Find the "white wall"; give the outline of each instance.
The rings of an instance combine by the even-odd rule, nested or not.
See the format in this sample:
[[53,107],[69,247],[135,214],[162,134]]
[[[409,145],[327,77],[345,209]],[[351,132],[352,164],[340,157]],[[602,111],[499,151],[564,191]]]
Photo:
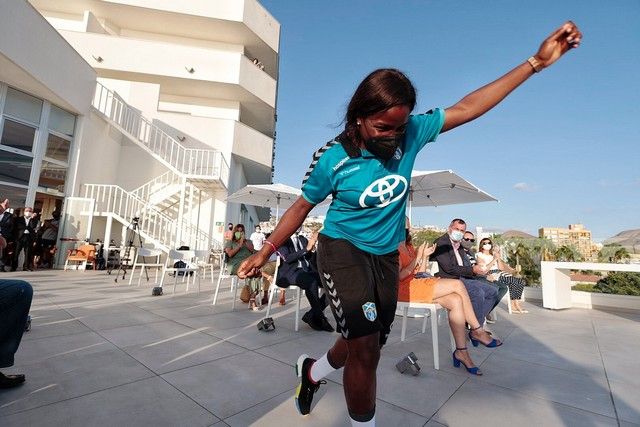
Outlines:
[[24,1],[2,2],[0,13],[0,26],[2,33],[0,40],[0,57],[5,57],[20,69],[12,71],[12,75],[7,75],[9,71],[8,67],[0,67],[0,79],[35,95],[50,101],[76,113],[85,114],[88,110],[95,85],[96,73],[37,11],[28,3]]
[[77,175],[75,186],[72,191],[74,196],[83,196],[82,184],[113,184],[117,181],[118,165],[120,159],[121,143],[122,137],[120,133],[107,124],[103,118],[95,113],[91,113],[84,119],[82,137],[75,142],[78,148]]

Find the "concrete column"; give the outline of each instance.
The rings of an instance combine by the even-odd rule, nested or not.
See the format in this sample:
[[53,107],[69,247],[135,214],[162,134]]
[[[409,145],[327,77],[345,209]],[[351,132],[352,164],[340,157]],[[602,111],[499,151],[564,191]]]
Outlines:
[[183,229],[182,224],[184,217],[184,206],[186,197],[186,188],[187,182],[186,177],[183,177],[181,185],[180,196],[177,225],[176,232],[176,246],[180,246],[180,243],[182,239],[182,235]]

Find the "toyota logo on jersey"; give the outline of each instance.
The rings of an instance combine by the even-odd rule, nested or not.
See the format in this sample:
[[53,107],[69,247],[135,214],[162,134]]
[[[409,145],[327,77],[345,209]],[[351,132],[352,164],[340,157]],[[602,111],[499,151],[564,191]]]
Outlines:
[[373,207],[382,208],[401,199],[407,191],[407,181],[402,175],[388,175],[375,181],[368,186],[361,195],[359,199],[360,206],[364,208]]

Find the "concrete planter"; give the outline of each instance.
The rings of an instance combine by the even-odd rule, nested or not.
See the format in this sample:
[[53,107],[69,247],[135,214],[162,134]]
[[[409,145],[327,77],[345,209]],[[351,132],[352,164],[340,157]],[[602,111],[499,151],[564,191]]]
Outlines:
[[[636,296],[619,295],[585,292],[571,290],[571,297],[572,307],[579,308],[611,308],[627,310],[633,310],[640,311],[640,297]],[[542,288],[530,287],[526,287],[524,293],[526,300],[542,301]]]

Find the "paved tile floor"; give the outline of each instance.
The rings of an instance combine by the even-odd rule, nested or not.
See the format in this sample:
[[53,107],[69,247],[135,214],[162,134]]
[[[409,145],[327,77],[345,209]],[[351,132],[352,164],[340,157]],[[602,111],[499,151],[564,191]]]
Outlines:
[[[151,283],[138,287],[115,283],[105,272],[81,271],[40,271],[29,273],[3,273],[0,278],[28,278],[36,288],[32,309],[33,329],[25,335],[16,357],[16,366],[5,372],[25,372],[28,382],[18,389],[0,391],[0,426],[348,426],[340,372],[330,375],[328,384],[320,389],[309,417],[298,416],[292,398],[297,383],[292,366],[302,351],[318,357],[329,347],[337,335],[313,331],[303,322],[298,333],[293,330],[294,303],[274,309],[277,330],[267,333],[257,331],[256,324],[264,313],[248,311],[242,303],[232,312],[229,292],[222,293],[218,306],[211,306],[213,283],[203,282],[200,295],[179,283],[177,295],[150,296]],[[500,349],[472,349],[472,355],[485,374],[477,378],[451,366],[446,325],[440,325],[441,370],[432,369],[431,333],[420,334],[421,320],[409,319],[407,341],[399,341],[399,321],[384,349],[378,370],[377,421],[380,426],[620,426],[640,426],[640,313],[574,309],[555,312],[527,303],[530,314],[509,316],[503,308],[492,330],[506,342]],[[417,355],[423,371],[417,376],[402,375],[394,369],[395,362],[412,350]]]

